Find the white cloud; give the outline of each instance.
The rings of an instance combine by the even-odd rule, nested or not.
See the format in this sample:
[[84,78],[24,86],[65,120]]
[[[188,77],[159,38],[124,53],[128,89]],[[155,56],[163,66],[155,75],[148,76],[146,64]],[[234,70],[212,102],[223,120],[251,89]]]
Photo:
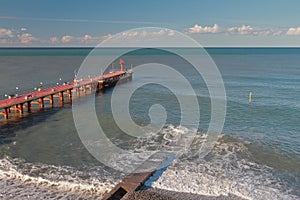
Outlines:
[[296,28],[291,27],[291,29],[290,27],[286,33],[286,35],[300,35],[300,27]]
[[103,41],[113,36],[110,34],[102,36],[93,36],[86,34],[81,37],[77,37],[76,40],[80,41],[86,44],[92,44],[96,45],[102,41]]
[[23,27],[22,26],[21,31],[27,31],[27,28]]
[[56,37],[52,37],[51,36],[50,41],[53,45],[53,43],[58,43],[59,41],[63,43],[67,43],[71,44],[71,43],[75,45],[96,45],[100,43],[102,41],[111,37],[112,35],[110,34],[102,36],[92,36],[88,34],[84,34],[83,36],[76,36],[66,35],[61,37],[60,40]]
[[56,37],[51,37],[50,40],[52,43],[56,43],[60,40]]
[[61,40],[62,41],[60,42],[67,43],[74,39],[74,37],[69,35],[64,35],[66,36],[62,36]]
[[172,30],[167,29],[163,29],[157,32],[153,32],[151,33],[150,31],[150,34],[161,36],[168,35],[166,36],[171,36],[175,35],[175,32]]
[[100,38],[102,37],[94,37],[88,34],[85,34],[85,35],[78,37],[74,38],[80,43],[85,44],[95,45],[99,43],[100,41],[104,41]]
[[250,26],[243,25],[240,27],[231,27],[227,29],[227,33],[234,34],[245,35],[249,35],[254,33],[254,29]]
[[126,38],[126,37],[130,38],[128,37],[135,37],[139,35],[146,36],[147,34],[148,33],[144,31],[143,33],[142,31],[140,35],[139,32],[135,31],[137,32],[123,32],[121,35]]
[[175,34],[176,33],[172,30],[170,30],[168,34],[170,36],[174,36]]
[[187,29],[186,33],[192,34],[197,33],[217,33],[221,32],[221,31],[218,25],[216,24],[215,24],[212,26],[206,26],[202,27],[201,25],[196,24],[192,27]]
[[284,31],[280,30],[279,31],[275,31],[273,32],[273,36],[280,36],[284,34]]
[[0,28],[0,37],[1,39],[6,38],[13,38],[14,36],[14,34],[12,30],[3,28]]
[[123,32],[123,33],[119,35],[119,37],[126,38],[139,37],[139,38],[143,37],[154,36],[152,37],[169,36],[174,36],[175,34],[176,33],[172,30],[166,29],[161,29],[163,30],[155,31],[145,31],[147,30],[141,31],[133,31]]
[[253,32],[254,35],[267,36],[271,35],[275,36],[279,36],[281,34],[275,35],[278,33],[273,31],[273,30],[257,30]]
[[[13,45],[28,44],[34,41],[38,40],[38,38],[34,37],[32,34],[28,33],[19,33],[19,31],[18,30],[10,29],[0,28],[0,43],[2,44],[9,45]],[[22,31],[28,30],[25,28],[21,28],[21,32]]]
[[94,39],[91,37],[93,36],[91,36],[87,34],[83,36],[83,40],[86,41]]
[[197,24],[192,27],[187,29],[185,32],[188,34],[201,34],[205,33],[207,34],[218,33],[222,34],[239,35],[243,35],[262,36],[280,36],[283,34],[283,30],[274,30],[266,27],[264,28],[255,28],[249,25],[236,26],[232,27],[221,27],[216,24],[212,26],[204,26],[204,27]]
[[262,28],[258,29],[259,28],[254,28],[248,25],[243,25],[239,27],[231,27],[227,29],[226,33],[230,34],[243,35],[263,36],[281,36],[284,34],[285,30],[267,28],[267,27]]
[[22,44],[27,44],[33,41],[37,40],[37,38],[32,36],[33,35],[29,33],[25,33],[20,35],[19,34],[19,39]]

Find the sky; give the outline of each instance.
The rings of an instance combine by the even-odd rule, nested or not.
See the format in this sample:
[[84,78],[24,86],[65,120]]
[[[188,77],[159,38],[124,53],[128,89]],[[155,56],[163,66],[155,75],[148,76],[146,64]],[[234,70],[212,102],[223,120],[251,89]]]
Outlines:
[[135,28],[150,27],[157,27],[166,28],[184,33],[191,37],[203,46],[216,46],[220,47],[235,46],[295,46],[300,47],[300,0],[294,0],[171,0],[153,0],[149,1],[137,0],[87,0],[83,1],[67,0],[0,0],[0,47],[14,47],[19,46],[23,47],[40,46],[94,46],[115,34]]

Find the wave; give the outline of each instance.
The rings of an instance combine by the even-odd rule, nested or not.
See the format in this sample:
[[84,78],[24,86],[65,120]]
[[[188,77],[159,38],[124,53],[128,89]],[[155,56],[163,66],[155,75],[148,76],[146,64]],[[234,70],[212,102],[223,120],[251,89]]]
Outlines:
[[[276,176],[273,168],[266,165],[256,163],[252,160],[252,156],[246,144],[237,139],[222,135],[210,153],[203,159],[197,159],[192,151],[182,156],[166,169],[156,181],[151,183],[151,187],[181,192],[186,192],[203,195],[216,196],[224,195],[227,196],[232,194],[246,199],[299,199],[299,195],[297,192],[297,185],[294,186],[287,181]],[[193,149],[193,143],[190,149]],[[203,137],[201,139],[203,143]]]
[[[159,175],[155,179],[145,185],[154,188],[212,196],[229,195],[233,195],[248,199],[299,199],[299,185],[296,180],[290,182],[286,179],[276,175],[276,169],[266,164],[256,162],[252,153],[255,144],[224,135],[221,135],[211,152],[203,159],[198,158],[200,146],[206,141],[207,135],[202,132],[198,132],[190,137],[191,130],[185,127],[169,125],[157,134],[151,134],[146,138],[138,138],[133,141],[119,140],[113,141],[119,145],[131,147],[126,153],[112,159],[112,165],[121,168],[131,166],[145,159],[144,154],[140,157],[135,157],[136,153],[148,153],[152,151],[163,150],[165,152],[176,153],[173,162],[167,168],[163,168],[158,171]],[[125,175],[115,171],[108,171],[107,168],[99,166],[87,166],[79,169],[74,167],[64,166],[58,166],[36,163],[29,163],[23,160],[5,157],[0,160],[0,185],[1,189],[0,196],[1,199],[9,199],[12,197],[19,199],[29,198],[34,199],[48,198],[53,199],[61,198],[76,199],[90,199],[101,198],[106,192],[111,190]]]
[[[166,168],[160,169],[150,180],[146,182],[146,186],[151,187],[179,192],[191,193],[210,196],[233,195],[246,199],[299,199],[299,194],[297,188],[297,181],[293,180],[287,180],[287,177],[283,178],[276,175],[280,172],[272,166],[262,163],[258,163],[257,155],[253,155],[254,152],[259,155],[259,152],[253,150],[254,146],[264,151],[262,148],[251,142],[245,142],[239,139],[224,135],[219,136],[218,140],[209,154],[203,159],[199,159],[199,149],[207,140],[208,135],[202,132],[198,132],[194,135],[190,134],[192,131],[186,127],[169,125],[157,134],[152,134],[147,138],[141,138],[134,141],[134,149],[127,154],[120,155],[115,166],[130,165],[129,163],[134,163],[139,159],[133,152],[149,152],[149,149],[162,150],[166,152],[175,153],[176,155],[171,165]],[[270,156],[279,158],[281,155],[274,156],[275,152],[269,151]]]
[[6,157],[0,160],[0,185],[1,189],[0,198],[3,199],[22,199],[26,198],[33,199],[56,199],[60,198],[75,199],[91,199],[100,198],[107,192],[117,183],[118,179],[113,178],[113,175],[103,169],[97,168],[92,168],[84,171],[80,171],[71,167],[60,167],[51,165],[27,163],[23,160]]

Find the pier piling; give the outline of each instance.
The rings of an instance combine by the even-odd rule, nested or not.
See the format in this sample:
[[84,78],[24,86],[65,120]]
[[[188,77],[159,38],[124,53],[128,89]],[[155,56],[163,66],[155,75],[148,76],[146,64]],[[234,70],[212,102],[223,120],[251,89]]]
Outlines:
[[40,97],[42,98],[39,98],[39,101],[40,109],[43,109],[44,107],[44,97]]

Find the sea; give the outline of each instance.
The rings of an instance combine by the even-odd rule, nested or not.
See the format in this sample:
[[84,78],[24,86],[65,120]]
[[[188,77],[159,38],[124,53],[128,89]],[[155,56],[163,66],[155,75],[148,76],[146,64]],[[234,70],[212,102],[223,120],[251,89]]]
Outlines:
[[[163,149],[170,152],[176,149],[177,154],[167,165],[161,168],[158,175],[146,183],[147,187],[212,196],[233,194],[245,199],[300,199],[300,48],[205,48],[221,75],[226,93],[226,113],[224,126],[210,151],[203,157],[198,156],[201,145],[207,141],[209,124],[211,119],[211,94],[204,81],[186,61],[174,59],[175,54],[153,49],[144,49],[133,51],[121,56],[125,63],[125,68],[134,70],[132,81],[96,93],[90,92],[73,97],[73,104],[84,102],[86,97],[92,95],[95,103],[95,110],[99,123],[112,143],[125,150],[132,156],[116,158],[115,166],[122,163],[129,167],[136,152],[149,152]],[[0,199],[100,199],[122,179],[127,173],[116,167],[110,167],[92,155],[81,140],[73,115],[72,103],[67,101],[63,104],[56,102],[54,107],[50,108],[47,103],[45,109],[41,110],[35,105],[31,113],[27,113],[22,117],[12,114],[8,120],[0,119]],[[41,82],[44,88],[72,81],[92,48],[77,48],[0,48],[0,99],[4,99],[11,94],[20,94],[34,91]],[[181,107],[177,97],[189,98],[189,94],[181,81],[171,77],[163,79],[164,83],[175,86],[177,90],[175,94],[161,83],[160,69],[156,69],[156,73],[135,73],[135,67],[147,63],[161,63],[163,62],[181,73],[191,85],[200,108],[199,125],[191,142],[178,150],[176,139],[186,137],[193,131],[190,127],[181,124]],[[130,98],[128,106],[133,123],[143,127],[151,123],[149,114],[152,105],[159,105],[165,109],[166,115],[165,123],[158,132],[148,132],[144,138],[129,136],[118,126],[112,113],[111,100],[116,88],[122,92],[129,88],[137,88]],[[118,70],[119,58],[111,63],[109,70]],[[202,56],[194,53],[193,49],[187,49],[184,54],[191,54],[196,60]],[[100,52],[109,55],[117,49],[106,49]],[[84,122],[88,123],[89,117],[83,114]],[[252,100],[248,98],[252,91]],[[91,127],[90,132],[97,131]]]

